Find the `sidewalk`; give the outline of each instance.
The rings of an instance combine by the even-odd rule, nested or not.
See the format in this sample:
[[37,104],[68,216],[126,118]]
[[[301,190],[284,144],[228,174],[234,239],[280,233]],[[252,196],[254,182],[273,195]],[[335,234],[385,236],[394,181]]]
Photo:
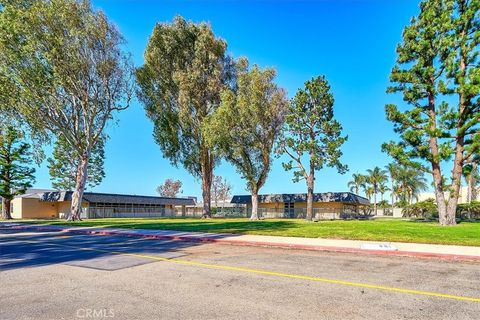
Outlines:
[[163,239],[236,245],[269,247],[306,250],[353,253],[404,256],[427,258],[437,258],[447,260],[472,261],[480,262],[480,247],[445,245],[392,242],[384,242],[353,240],[344,240],[313,238],[285,237],[253,235],[221,234],[193,232],[183,232],[166,230],[128,229],[114,228],[82,227],[37,225],[18,223],[9,223],[1,222],[0,228],[4,228],[20,230],[67,232],[83,234],[112,235],[134,237]]

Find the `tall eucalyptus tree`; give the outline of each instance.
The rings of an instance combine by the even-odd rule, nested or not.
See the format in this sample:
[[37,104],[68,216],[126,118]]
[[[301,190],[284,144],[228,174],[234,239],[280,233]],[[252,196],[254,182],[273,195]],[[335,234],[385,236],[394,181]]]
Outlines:
[[157,23],[150,37],[144,56],[144,65],[137,69],[136,75],[139,86],[138,96],[154,126],[154,138],[164,155],[175,165],[181,164],[190,174],[202,180],[203,217],[211,217],[211,187],[213,176],[213,169],[220,159],[213,147],[209,146],[204,135],[204,127],[207,119],[215,113],[220,104],[220,92],[229,84],[232,61],[226,54],[227,43],[222,39],[216,37],[207,23],[192,23],[177,15],[172,23]]
[[69,219],[74,220],[80,219],[81,205],[87,177],[87,168],[92,151],[102,138],[105,128],[116,112],[127,108],[132,92],[132,80],[133,72],[128,54],[124,49],[125,42],[119,31],[108,19],[103,12],[94,10],[88,0],[43,0],[33,1],[11,0],[3,4],[0,22],[0,96],[13,95],[13,107],[18,114],[29,126],[33,135],[45,135],[64,139],[78,156],[74,189]]

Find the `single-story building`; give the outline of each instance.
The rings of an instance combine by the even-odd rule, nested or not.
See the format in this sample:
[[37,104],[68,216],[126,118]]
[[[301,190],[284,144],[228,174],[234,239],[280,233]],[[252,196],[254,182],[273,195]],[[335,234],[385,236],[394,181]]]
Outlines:
[[[216,202],[212,200],[211,203],[211,211],[213,216],[216,217],[241,216],[245,215],[244,214],[244,210],[238,210],[244,207],[233,203],[231,203],[231,199],[226,199],[225,201],[221,200]],[[196,202],[195,206],[187,206],[186,211],[187,209],[187,216],[200,217],[203,215],[203,202]]]
[[[327,192],[325,193],[314,193],[313,206],[313,214],[315,219],[335,219],[364,216],[370,213],[370,200],[350,192]],[[267,194],[258,196],[258,210],[259,216],[266,218],[302,218],[306,216],[307,193],[301,193],[299,194]],[[231,203],[245,206],[245,214],[250,217],[252,208],[251,199],[251,195],[236,195],[232,198]]]
[[[151,196],[116,194],[85,192],[83,197],[81,218],[131,217],[144,217],[184,215],[186,206],[194,205],[194,200],[190,198],[174,198]],[[69,215],[73,191],[59,191],[30,189],[23,195],[15,197],[12,201],[12,217],[20,219],[39,218],[64,218]]]

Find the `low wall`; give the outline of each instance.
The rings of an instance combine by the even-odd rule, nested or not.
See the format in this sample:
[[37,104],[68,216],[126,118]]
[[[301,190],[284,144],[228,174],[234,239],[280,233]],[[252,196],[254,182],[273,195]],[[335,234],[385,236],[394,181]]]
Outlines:
[[400,208],[393,208],[393,214],[391,208],[387,208],[389,209],[377,209],[377,215],[375,216],[384,216],[388,217],[388,216],[393,217],[400,218],[398,217],[403,217],[402,210],[404,209]]

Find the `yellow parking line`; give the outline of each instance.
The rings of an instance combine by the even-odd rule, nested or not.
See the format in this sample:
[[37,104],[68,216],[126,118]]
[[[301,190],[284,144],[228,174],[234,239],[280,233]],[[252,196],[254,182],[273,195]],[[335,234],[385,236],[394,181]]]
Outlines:
[[[366,288],[386,291],[403,293],[427,296],[465,301],[475,302],[480,303],[480,298],[461,296],[432,292],[394,287],[354,282],[339,280],[315,277],[292,274],[256,269],[215,264],[211,264],[184,260],[165,258],[156,256],[132,253],[91,248],[74,246],[55,243],[51,243],[50,245],[68,247],[88,251],[92,251],[108,253],[118,255],[124,255],[160,261],[164,261],[178,264],[225,270],[234,271],[279,277],[285,278],[289,278],[340,285],[354,287]],[[26,242],[36,243],[40,243],[40,241],[26,240]]]

